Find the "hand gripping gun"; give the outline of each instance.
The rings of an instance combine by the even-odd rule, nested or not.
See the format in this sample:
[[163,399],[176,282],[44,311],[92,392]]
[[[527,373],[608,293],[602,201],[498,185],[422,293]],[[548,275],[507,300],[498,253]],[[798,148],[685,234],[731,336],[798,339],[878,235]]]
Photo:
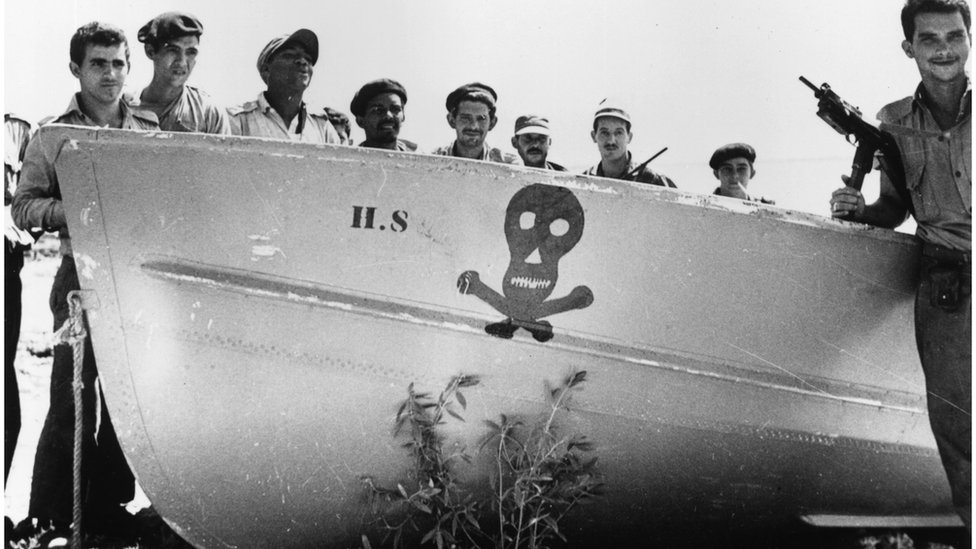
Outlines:
[[825,83],[818,88],[801,75],[799,80],[813,90],[818,102],[818,116],[857,147],[852,165],[852,171],[846,185],[860,191],[864,177],[872,169],[875,152],[881,151],[879,159],[882,168],[897,189],[904,187],[904,173],[898,148],[892,136],[863,120],[861,111],[842,99]]

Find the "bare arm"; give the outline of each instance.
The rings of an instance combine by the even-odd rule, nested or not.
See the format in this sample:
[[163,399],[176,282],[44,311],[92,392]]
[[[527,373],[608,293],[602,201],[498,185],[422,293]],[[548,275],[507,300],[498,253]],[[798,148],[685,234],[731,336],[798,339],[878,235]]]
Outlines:
[[[908,217],[909,209],[886,175],[882,170],[880,180],[880,191],[879,198],[872,204],[866,205],[862,194],[857,190],[846,186],[834,191],[830,200],[832,217],[864,223],[879,227],[892,229],[902,224]],[[841,178],[846,181],[846,175]]]

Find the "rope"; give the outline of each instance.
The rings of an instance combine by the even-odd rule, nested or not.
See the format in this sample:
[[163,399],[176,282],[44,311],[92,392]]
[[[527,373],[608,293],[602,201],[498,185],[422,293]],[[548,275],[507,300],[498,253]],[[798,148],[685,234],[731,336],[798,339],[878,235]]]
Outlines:
[[81,528],[82,515],[81,504],[81,476],[83,433],[82,402],[82,391],[83,385],[82,374],[86,333],[84,323],[82,300],[79,292],[73,291],[68,294],[69,308],[69,316],[62,326],[54,335],[56,344],[67,344],[71,346],[73,351],[73,380],[72,384],[74,404],[74,418],[73,479],[72,537],[71,542],[72,549],[82,549]]

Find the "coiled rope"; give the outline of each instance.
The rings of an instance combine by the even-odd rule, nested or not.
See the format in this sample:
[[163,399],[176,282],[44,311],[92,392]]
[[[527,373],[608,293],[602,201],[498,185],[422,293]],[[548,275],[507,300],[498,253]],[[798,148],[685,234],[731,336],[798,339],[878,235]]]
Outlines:
[[73,291],[68,294],[69,312],[69,317],[57,331],[54,335],[56,345],[70,345],[73,352],[73,380],[72,384],[74,405],[74,418],[73,475],[72,537],[71,542],[72,549],[82,549],[81,528],[82,515],[81,498],[81,476],[83,433],[82,404],[82,391],[83,387],[82,374],[86,333],[85,329],[81,294],[77,291]]

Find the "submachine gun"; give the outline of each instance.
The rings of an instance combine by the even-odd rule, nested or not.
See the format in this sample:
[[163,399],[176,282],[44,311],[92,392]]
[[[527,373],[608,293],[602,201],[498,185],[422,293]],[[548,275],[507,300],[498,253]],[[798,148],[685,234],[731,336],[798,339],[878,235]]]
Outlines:
[[905,175],[899,151],[892,136],[863,120],[861,111],[842,99],[825,83],[818,88],[801,75],[799,80],[813,90],[818,102],[818,116],[857,147],[852,165],[852,170],[847,185],[859,191],[863,183],[864,176],[871,171],[875,154],[880,151],[879,163],[899,193],[903,194],[905,187]]

